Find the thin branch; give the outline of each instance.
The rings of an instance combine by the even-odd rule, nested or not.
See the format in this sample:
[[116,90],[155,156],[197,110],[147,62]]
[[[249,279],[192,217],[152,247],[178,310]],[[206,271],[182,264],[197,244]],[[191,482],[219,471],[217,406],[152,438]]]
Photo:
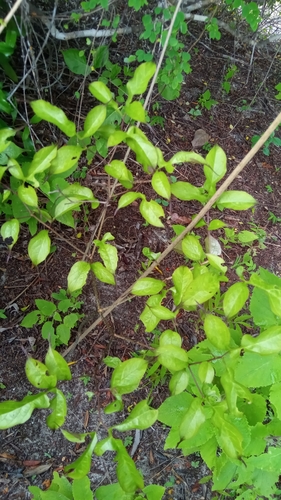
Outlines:
[[7,15],[4,20],[1,21],[0,31],[0,35],[4,29],[7,25],[16,12],[17,10],[20,6],[23,0],[17,0]]

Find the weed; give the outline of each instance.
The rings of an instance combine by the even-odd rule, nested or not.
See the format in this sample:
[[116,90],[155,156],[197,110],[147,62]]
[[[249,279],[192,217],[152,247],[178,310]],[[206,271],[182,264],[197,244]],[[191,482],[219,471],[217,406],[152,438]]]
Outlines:
[[272,224],[274,224],[281,223],[281,217],[276,216],[274,213],[269,211],[268,221],[272,222]]

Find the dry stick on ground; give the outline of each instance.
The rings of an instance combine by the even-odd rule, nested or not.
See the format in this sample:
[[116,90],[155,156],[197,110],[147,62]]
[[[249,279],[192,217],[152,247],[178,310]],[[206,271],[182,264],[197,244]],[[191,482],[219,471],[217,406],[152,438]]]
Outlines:
[[[217,200],[227,189],[230,185],[259,150],[263,145],[272,133],[281,122],[281,112],[271,124],[259,140],[223,183],[212,197],[193,220],[186,228],[151,265],[138,279],[148,276],[159,263],[173,250],[176,245],[180,243],[184,236],[188,234],[211,208]],[[77,345],[108,315],[117,307],[119,306],[130,293],[134,285],[134,282],[113,304],[103,311],[103,314],[80,335],[73,344],[66,349],[63,353],[64,357],[74,350]]]

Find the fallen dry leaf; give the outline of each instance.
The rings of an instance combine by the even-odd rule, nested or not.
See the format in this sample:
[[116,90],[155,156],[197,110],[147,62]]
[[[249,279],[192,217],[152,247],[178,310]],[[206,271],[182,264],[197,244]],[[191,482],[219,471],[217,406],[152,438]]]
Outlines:
[[46,464],[40,465],[36,467],[32,467],[28,468],[23,471],[23,475],[26,477],[32,477],[30,476],[41,474],[51,468],[52,464],[48,463],[50,464]]
[[170,219],[173,222],[181,224],[188,224],[193,220],[189,217],[185,216],[181,216],[176,213],[172,213]]
[[194,138],[192,142],[192,147],[195,149],[202,146],[206,143],[207,143],[209,139],[209,135],[206,131],[202,129],[198,129],[195,133]]

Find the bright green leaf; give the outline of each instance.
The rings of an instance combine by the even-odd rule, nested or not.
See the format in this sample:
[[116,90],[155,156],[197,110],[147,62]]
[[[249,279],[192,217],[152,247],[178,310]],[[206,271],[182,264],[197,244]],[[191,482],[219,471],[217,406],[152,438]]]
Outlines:
[[232,285],[227,291],[224,295],[223,300],[223,307],[224,313],[226,317],[231,318],[237,314],[243,307],[249,296],[249,291],[248,287],[245,283],[239,282]]
[[224,322],[218,317],[211,314],[207,314],[204,321],[204,330],[207,338],[217,349],[222,350],[227,349],[230,343],[231,335],[230,337],[230,332],[228,328]]
[[41,230],[38,234],[29,241],[28,248],[28,254],[33,264],[33,265],[37,266],[46,259],[50,252],[51,246],[51,241],[48,234],[48,230]]
[[246,210],[256,205],[256,200],[252,196],[246,192],[242,191],[225,191],[219,198],[216,203],[219,210],[223,210],[226,208],[234,210]]
[[163,288],[165,284],[161,281],[154,278],[143,278],[141,279],[140,279],[133,285],[132,290],[132,294],[140,296],[151,295],[155,295],[159,293]]
[[69,137],[72,137],[76,132],[75,124],[68,119],[63,111],[59,108],[43,100],[38,100],[30,103],[33,111],[38,117],[55,125],[64,133]]
[[84,261],[78,261],[72,266],[70,270],[67,278],[68,290],[69,293],[73,293],[74,291],[82,289],[86,282],[88,274],[91,268],[90,264]]
[[147,367],[147,363],[144,359],[138,358],[133,358],[128,360],[117,366],[113,372],[111,379],[111,389],[115,389],[119,395],[126,394],[134,391],[138,387],[141,380],[145,372]]

